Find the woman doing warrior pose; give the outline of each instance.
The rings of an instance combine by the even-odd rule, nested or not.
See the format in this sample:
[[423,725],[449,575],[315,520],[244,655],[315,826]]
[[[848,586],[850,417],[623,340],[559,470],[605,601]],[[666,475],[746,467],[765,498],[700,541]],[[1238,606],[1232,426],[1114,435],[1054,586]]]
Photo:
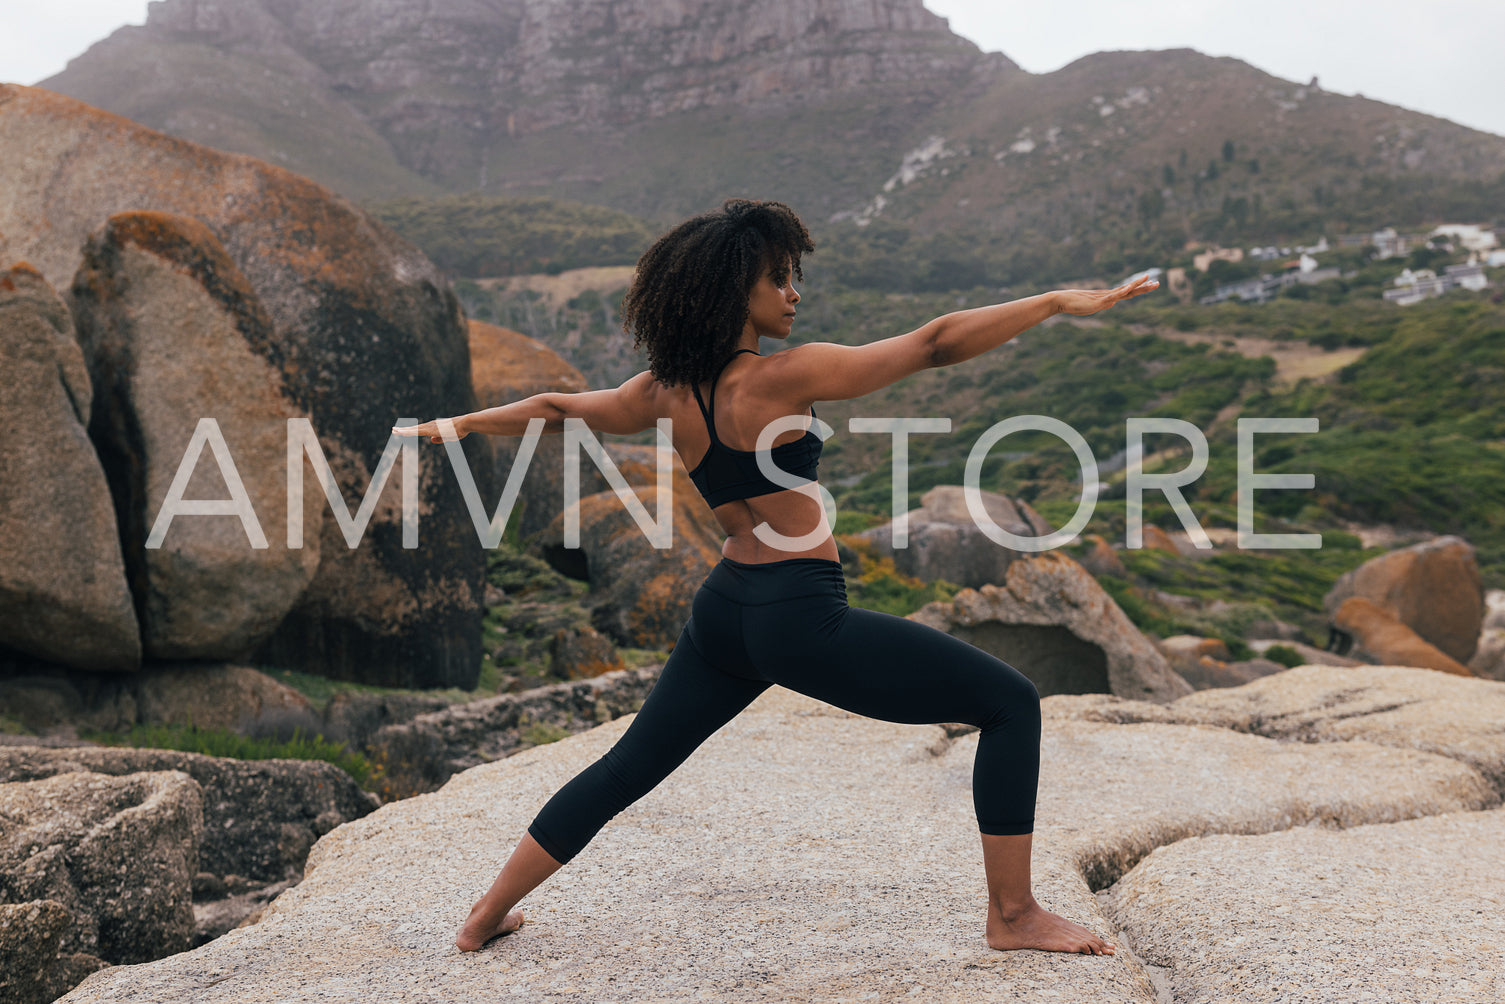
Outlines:
[[758,339],[788,339],[801,297],[792,284],[813,244],[799,217],[781,203],[728,200],[720,209],[694,217],[664,234],[643,256],[623,305],[624,323],[647,353],[649,368],[612,389],[575,393],[544,393],[501,407],[393,431],[443,441],[442,424],[453,423],[453,434],[521,435],[532,418],[543,417],[546,432],[561,432],[566,418],[583,419],[591,429],[629,435],[671,418],[673,444],[726,534],[722,557],[693,597],[692,612],[653,689],[626,732],[600,759],[566,784],[543,806],[487,893],[474,905],[455,940],[461,950],[474,950],[523,924],[516,903],[582,850],[607,821],[658,785],[702,743],[774,683],[863,716],[909,724],[964,722],[980,728],[972,785],[989,899],[984,935],[991,948],[1111,954],[1114,947],[1086,929],[1042,908],[1031,895],[1030,864],[1041,729],[1038,694],[1030,681],[1008,664],[946,633],[904,618],[848,606],[841,563],[814,480],[822,440],[812,430],[786,429],[768,453],[778,468],[807,480],[799,488],[783,488],[762,475],[755,450],[762,429],[781,416],[813,414],[813,402],[859,398],[923,369],[954,365],[992,349],[1056,313],[1091,314],[1157,286],[1146,278],[1109,290],[1063,290],[941,316],[906,334],[855,346],[812,341],[763,357]]

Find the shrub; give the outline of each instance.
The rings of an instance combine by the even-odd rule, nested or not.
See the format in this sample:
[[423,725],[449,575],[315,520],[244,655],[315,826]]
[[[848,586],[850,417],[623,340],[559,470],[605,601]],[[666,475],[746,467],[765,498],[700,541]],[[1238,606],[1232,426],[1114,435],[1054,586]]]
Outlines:
[[1303,657],[1292,647],[1280,645],[1276,645],[1265,649],[1264,658],[1287,667],[1292,668],[1306,664],[1307,660]]

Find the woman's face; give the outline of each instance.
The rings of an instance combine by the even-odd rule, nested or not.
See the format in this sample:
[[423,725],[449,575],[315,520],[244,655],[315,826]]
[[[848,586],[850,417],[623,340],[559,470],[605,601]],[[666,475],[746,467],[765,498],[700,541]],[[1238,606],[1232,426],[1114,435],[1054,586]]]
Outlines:
[[800,296],[793,286],[788,266],[770,268],[763,273],[754,286],[749,297],[749,315],[747,323],[758,336],[785,340],[790,334]]

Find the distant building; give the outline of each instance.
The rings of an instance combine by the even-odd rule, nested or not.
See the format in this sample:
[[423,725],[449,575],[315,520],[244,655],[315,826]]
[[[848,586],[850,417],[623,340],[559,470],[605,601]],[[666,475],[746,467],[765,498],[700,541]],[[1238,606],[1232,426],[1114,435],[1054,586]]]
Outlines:
[[1446,236],[1452,238],[1465,249],[1471,252],[1482,252],[1498,247],[1498,240],[1494,231],[1483,226],[1472,224],[1447,224],[1436,227],[1430,232],[1429,237]]
[[1492,251],[1487,255],[1486,263],[1490,268],[1501,267],[1505,267],[1505,249]]
[[1307,247],[1298,246],[1295,250],[1301,254],[1319,254],[1331,250],[1325,235],[1320,237],[1318,242],[1314,245]]
[[1454,286],[1477,291],[1485,288],[1490,284],[1483,271],[1483,266],[1474,261],[1468,263],[1446,266],[1444,271],[1447,278]]
[[1260,276],[1218,286],[1213,294],[1200,298],[1199,303],[1206,305],[1216,304],[1236,298],[1244,302],[1262,303],[1272,298],[1282,286],[1282,277]]
[[1174,267],[1169,269],[1166,275],[1168,289],[1170,293],[1184,300],[1188,299],[1192,293],[1192,286],[1187,277],[1186,269],[1181,267]]
[[1220,285],[1215,289],[1214,293],[1199,300],[1200,304],[1214,304],[1237,298],[1243,302],[1263,303],[1272,299],[1285,289],[1295,285],[1311,285],[1330,279],[1341,278],[1341,271],[1338,267],[1316,268],[1306,271],[1295,267],[1278,275],[1262,274],[1258,277]]
[[1200,272],[1206,272],[1214,260],[1223,260],[1235,263],[1242,261],[1244,257],[1244,252],[1242,248],[1214,248],[1196,254],[1193,259],[1193,267]]
[[1375,257],[1381,259],[1403,256],[1408,252],[1409,248],[1407,238],[1398,234],[1394,229],[1388,227],[1372,233],[1371,240],[1376,250]]
[[1426,299],[1442,295],[1451,289],[1460,288],[1478,290],[1488,287],[1488,282],[1479,263],[1473,262],[1465,264],[1446,266],[1444,276],[1437,276],[1432,269],[1422,269],[1414,272],[1408,268],[1395,278],[1393,288],[1382,293],[1384,300],[1401,306],[1410,305]]

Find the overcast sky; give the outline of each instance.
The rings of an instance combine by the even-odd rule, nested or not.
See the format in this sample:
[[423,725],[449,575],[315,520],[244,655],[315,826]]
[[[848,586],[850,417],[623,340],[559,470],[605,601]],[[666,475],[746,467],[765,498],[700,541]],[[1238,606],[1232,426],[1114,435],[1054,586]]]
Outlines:
[[[1505,55],[1505,1],[1492,0],[1261,0],[1256,4],[1223,0],[1159,0],[1152,4],[1083,0],[1058,5],[1044,0],[925,0],[927,7],[950,20],[953,29],[990,51],[1002,51],[1031,73],[1051,72],[1086,54],[1102,50],[1190,47],[1209,54],[1235,56],[1277,76],[1304,83],[1316,74],[1325,90],[1375,98],[1505,136],[1505,75],[1499,68]],[[32,84],[61,70],[68,60],[121,25],[145,23],[146,0],[51,0],[29,3],[7,0],[0,41],[0,80]]]

